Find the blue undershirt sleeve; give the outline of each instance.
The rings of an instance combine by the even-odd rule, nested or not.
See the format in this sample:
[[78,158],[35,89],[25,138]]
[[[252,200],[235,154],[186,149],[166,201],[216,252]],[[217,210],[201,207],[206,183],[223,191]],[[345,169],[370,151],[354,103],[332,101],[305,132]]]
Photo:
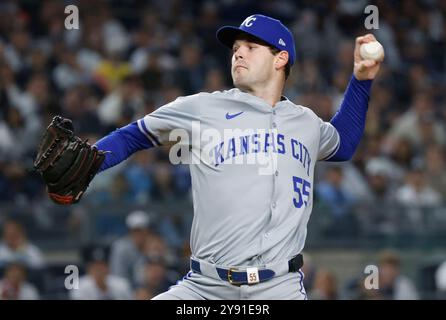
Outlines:
[[340,144],[336,153],[326,161],[346,161],[351,159],[359,143],[364,131],[372,80],[365,80],[361,81],[356,79],[353,74],[345,93],[344,98],[339,109],[333,117],[330,122],[336,129],[338,131],[340,138]]
[[154,146],[143,133],[139,129],[136,121],[128,125],[118,129],[112,132],[95,143],[97,149],[107,151],[105,159],[100,168],[99,172],[103,171],[114,166],[127,159],[131,155],[139,150],[148,149]]

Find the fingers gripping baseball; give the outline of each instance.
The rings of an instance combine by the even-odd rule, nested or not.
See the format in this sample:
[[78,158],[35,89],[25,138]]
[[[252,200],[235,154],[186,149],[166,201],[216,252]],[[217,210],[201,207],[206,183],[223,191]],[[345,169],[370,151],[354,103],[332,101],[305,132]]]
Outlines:
[[374,35],[368,33],[367,35],[356,38],[355,48],[354,53],[354,73],[355,77],[359,80],[370,80],[375,78],[379,70],[381,64],[384,58],[384,52],[381,45],[377,41]]

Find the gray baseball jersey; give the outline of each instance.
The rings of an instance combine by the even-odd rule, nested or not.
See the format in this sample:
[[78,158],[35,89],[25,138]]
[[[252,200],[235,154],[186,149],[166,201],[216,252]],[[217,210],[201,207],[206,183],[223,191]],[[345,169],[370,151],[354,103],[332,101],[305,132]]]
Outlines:
[[[307,225],[313,205],[313,175],[316,161],[326,159],[336,152],[339,145],[339,135],[331,124],[323,121],[308,108],[294,104],[284,97],[273,108],[260,98],[236,89],[181,97],[138,120],[138,127],[154,145],[169,144],[169,133],[176,129],[181,129],[189,135],[193,155],[201,155],[199,163],[190,165],[194,208],[194,216],[191,234],[191,254],[198,259],[225,266],[258,266],[289,259],[303,250],[307,232]],[[270,161],[269,171],[263,170],[262,161],[249,162],[250,157],[262,155]],[[192,138],[198,122],[201,134],[200,140]]]

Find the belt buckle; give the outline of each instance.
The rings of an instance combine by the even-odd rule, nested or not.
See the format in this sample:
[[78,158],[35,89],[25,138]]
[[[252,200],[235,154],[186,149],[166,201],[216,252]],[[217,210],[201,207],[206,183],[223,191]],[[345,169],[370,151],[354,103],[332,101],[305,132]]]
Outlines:
[[238,270],[235,268],[229,268],[228,271],[228,275],[227,275],[229,283],[232,285],[234,285],[239,286],[243,284],[243,282],[233,280],[232,276],[232,272],[234,272]]

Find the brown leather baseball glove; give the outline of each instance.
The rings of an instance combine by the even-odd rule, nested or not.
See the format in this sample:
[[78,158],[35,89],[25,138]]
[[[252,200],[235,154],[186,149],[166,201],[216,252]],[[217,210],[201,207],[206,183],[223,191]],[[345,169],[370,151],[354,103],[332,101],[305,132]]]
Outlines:
[[43,135],[38,148],[38,152],[34,163],[34,167],[41,175],[46,185],[49,196],[56,204],[72,204],[78,202],[87,188],[89,184],[96,174],[105,158],[105,152],[97,150],[96,146],[91,146],[87,141],[83,141],[78,137],[74,135],[74,129],[71,120],[59,116],[55,116]]

